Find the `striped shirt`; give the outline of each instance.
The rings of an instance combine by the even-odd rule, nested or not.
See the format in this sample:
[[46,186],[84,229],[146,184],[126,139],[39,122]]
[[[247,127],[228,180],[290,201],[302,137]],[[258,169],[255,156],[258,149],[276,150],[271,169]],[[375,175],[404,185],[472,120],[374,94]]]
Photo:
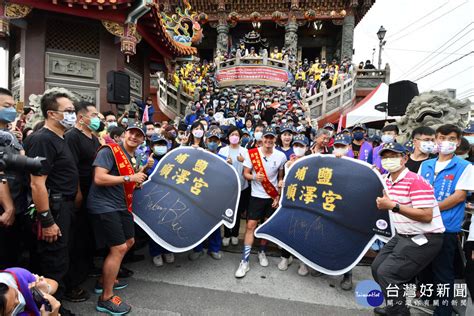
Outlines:
[[445,230],[438,205],[434,195],[434,191],[431,185],[420,176],[406,168],[393,183],[389,174],[384,176],[388,190],[388,194],[391,200],[401,205],[416,208],[433,208],[433,220],[429,223],[424,223],[416,221],[396,212],[391,212],[392,218],[396,231],[400,234],[414,235],[428,233],[443,233]]

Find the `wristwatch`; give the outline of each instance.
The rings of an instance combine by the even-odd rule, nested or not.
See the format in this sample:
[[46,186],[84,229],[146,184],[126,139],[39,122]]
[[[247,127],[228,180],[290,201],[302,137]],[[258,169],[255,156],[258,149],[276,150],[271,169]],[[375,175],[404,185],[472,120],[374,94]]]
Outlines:
[[124,181],[125,182],[127,183],[130,182],[130,176],[125,176],[123,177]]
[[400,204],[398,203],[397,202],[395,206],[392,210],[392,212],[398,213],[399,211],[400,213]]

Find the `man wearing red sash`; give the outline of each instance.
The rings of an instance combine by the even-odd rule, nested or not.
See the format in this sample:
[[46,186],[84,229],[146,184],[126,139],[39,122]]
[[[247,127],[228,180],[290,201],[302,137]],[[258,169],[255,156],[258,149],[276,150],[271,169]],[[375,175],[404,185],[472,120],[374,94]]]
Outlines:
[[[273,127],[267,127],[263,133],[263,146],[249,150],[243,164],[244,168],[244,178],[251,182],[251,195],[247,215],[247,221],[244,244],[243,258],[234,276],[241,279],[249,270],[249,258],[254,238],[254,232],[257,226],[258,222],[268,219],[278,205],[280,194],[278,190],[278,181],[283,179],[283,175],[284,165],[287,160],[285,154],[275,149],[276,132]],[[260,266],[268,266],[268,261],[265,254],[266,241],[262,241],[258,255]]]
[[144,182],[147,177],[143,168],[150,168],[153,164],[153,159],[149,159],[147,166],[140,166],[135,157],[135,149],[144,142],[145,134],[139,126],[131,126],[127,128],[123,144],[111,144],[104,146],[98,151],[97,156],[93,164],[94,168],[94,182],[91,187],[87,202],[87,208],[91,215],[98,248],[108,248],[109,252],[104,261],[102,278],[98,281],[95,287],[95,293],[100,294],[96,310],[110,314],[121,315],[128,313],[131,307],[114,294],[113,290],[125,288],[127,284],[116,279],[123,258],[134,244],[134,224],[132,212],[132,199],[135,186]]

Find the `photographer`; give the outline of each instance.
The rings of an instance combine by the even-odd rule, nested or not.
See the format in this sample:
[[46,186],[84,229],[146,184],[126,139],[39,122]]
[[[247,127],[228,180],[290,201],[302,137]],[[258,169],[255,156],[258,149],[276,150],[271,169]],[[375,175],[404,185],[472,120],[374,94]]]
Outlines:
[[[27,206],[25,185],[23,185],[24,175],[24,170],[11,169],[3,171],[0,166],[0,180],[5,177],[9,180],[5,183],[0,181],[0,265],[0,269],[13,266],[18,265],[18,259],[22,248],[19,245],[24,234],[20,233],[24,223],[22,223],[24,216],[17,216],[26,211]],[[4,151],[14,155],[24,155],[24,152],[16,137],[7,129],[8,124],[14,122],[16,115],[15,103],[10,91],[0,88],[0,147],[0,151]],[[11,240],[17,241],[13,244]]]
[[39,315],[43,316],[50,315],[59,315],[60,304],[52,295],[56,292],[58,284],[53,280],[38,276],[30,273],[29,271],[22,268],[10,268],[0,272],[0,315]]
[[[75,106],[67,93],[50,92],[41,97],[41,110],[45,120],[45,126],[31,135],[25,141],[26,154],[30,157],[40,156],[46,158],[40,171],[31,175],[31,186],[32,196],[36,209],[38,225],[37,242],[37,264],[40,271],[45,276],[53,279],[59,283],[59,288],[55,298],[61,300],[64,293],[64,279],[69,267],[69,253],[68,248],[75,210],[75,200],[78,189],[79,181],[78,170],[72,153],[64,138],[65,130],[72,127],[76,122]],[[61,315],[69,315],[72,313],[61,307]]]

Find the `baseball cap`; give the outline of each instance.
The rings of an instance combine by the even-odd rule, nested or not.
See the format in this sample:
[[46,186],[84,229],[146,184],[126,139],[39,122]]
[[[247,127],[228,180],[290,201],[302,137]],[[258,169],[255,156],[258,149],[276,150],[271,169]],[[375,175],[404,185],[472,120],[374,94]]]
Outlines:
[[292,133],[296,132],[295,131],[293,125],[288,123],[287,123],[280,125],[280,133],[282,133],[286,131],[288,131]]
[[206,138],[216,137],[220,139],[222,136],[221,132],[220,134],[220,130],[219,128],[215,128],[215,129],[208,131],[205,135]]
[[382,148],[379,152],[379,155],[381,155],[386,151],[391,151],[397,153],[404,153],[406,152],[406,148],[402,145],[398,143],[394,142],[388,142],[390,143],[385,143]]
[[133,125],[127,127],[126,131],[128,131],[134,129],[138,130],[142,133],[145,138],[146,136],[146,134],[143,128],[143,125],[141,123],[137,123]]
[[470,121],[467,126],[463,131],[465,133],[470,133],[468,134],[474,133],[474,121]]
[[168,140],[161,136],[162,135],[156,134],[152,134],[151,139],[150,138],[152,144],[153,143],[164,142],[168,143]]
[[293,144],[298,143],[305,146],[308,146],[309,144],[308,138],[304,135],[300,134],[298,134],[294,136],[292,142],[293,140]]
[[[382,196],[384,187],[381,177],[367,165],[351,159],[337,159],[331,156],[312,156],[302,157],[293,164],[285,178],[284,192],[282,192],[281,205],[269,220],[268,220],[255,231],[255,237],[266,239],[276,243],[300,259],[314,269],[330,275],[340,275],[352,269],[361,259],[376,239],[385,241],[394,234],[390,220],[389,213],[378,210],[375,202],[376,198]],[[309,194],[308,187],[317,189],[313,195]],[[324,181],[321,174],[330,175]],[[301,177],[301,170],[305,170],[304,177]],[[362,201],[359,196],[365,196]]]
[[334,144],[341,144],[346,145],[346,146],[351,144],[352,141],[350,136],[342,135],[344,134],[340,134],[335,137]]
[[262,136],[264,137],[268,135],[270,135],[274,137],[278,136],[277,135],[276,129],[270,126],[269,126],[264,129],[263,134]]
[[328,128],[332,128],[330,129],[335,130],[335,128],[334,124],[330,123],[326,123],[323,127],[324,129]]
[[355,125],[354,125],[352,129],[353,132],[356,129],[363,129],[365,132],[367,129],[365,125],[366,124],[359,123]]
[[407,141],[403,146],[405,147],[407,153],[412,153],[414,150],[414,145],[412,140]]

